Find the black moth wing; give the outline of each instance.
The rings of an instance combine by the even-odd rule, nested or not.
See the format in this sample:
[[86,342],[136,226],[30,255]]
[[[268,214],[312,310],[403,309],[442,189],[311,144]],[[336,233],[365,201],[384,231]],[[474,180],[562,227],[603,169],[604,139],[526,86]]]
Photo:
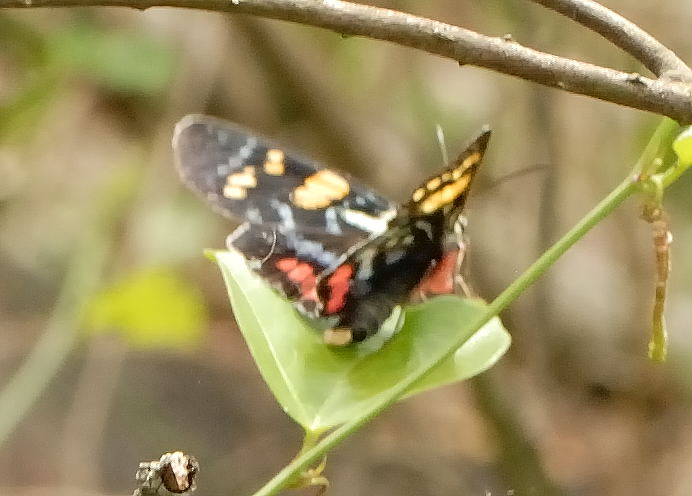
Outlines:
[[294,230],[306,233],[325,233],[336,236],[358,234],[366,237],[383,231],[389,219],[395,215],[397,206],[344,174],[320,167],[317,163],[300,157],[227,121],[204,115],[187,115],[176,126],[173,139],[173,149],[178,172],[186,185],[206,199],[215,210],[228,217],[267,227],[278,226],[285,232]]

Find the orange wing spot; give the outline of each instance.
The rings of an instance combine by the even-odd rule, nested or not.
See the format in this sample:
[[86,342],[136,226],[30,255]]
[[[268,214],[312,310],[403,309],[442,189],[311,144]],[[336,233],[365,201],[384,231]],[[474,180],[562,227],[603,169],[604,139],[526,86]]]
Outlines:
[[278,260],[275,264],[276,268],[283,272],[288,272],[294,269],[298,264],[297,258],[283,258],[285,259]]
[[255,176],[255,166],[246,166],[243,171],[228,175],[226,179],[226,183],[223,189],[223,194],[226,198],[233,199],[245,199],[247,196],[247,188],[255,188],[257,185],[257,180]]
[[330,294],[329,299],[326,304],[326,313],[331,314],[335,313],[342,309],[346,301],[346,296],[350,288],[350,281],[353,273],[353,269],[351,265],[343,265],[338,267],[330,277],[327,283],[330,289]]
[[292,203],[300,208],[312,210],[326,207],[336,200],[340,200],[348,195],[350,191],[350,186],[347,180],[334,172],[327,170],[321,170],[306,178],[302,185],[294,189],[292,196]]
[[243,172],[244,173],[238,173],[228,176],[227,181],[227,185],[232,186],[246,188],[253,188],[257,186],[257,181],[254,175],[247,174]]
[[285,158],[285,156],[284,152],[278,149],[269,149],[266,155],[267,161],[274,162],[283,162]]
[[265,173],[276,176],[280,176],[284,174],[285,170],[285,155],[283,151],[276,149],[267,150],[266,159],[263,166]]

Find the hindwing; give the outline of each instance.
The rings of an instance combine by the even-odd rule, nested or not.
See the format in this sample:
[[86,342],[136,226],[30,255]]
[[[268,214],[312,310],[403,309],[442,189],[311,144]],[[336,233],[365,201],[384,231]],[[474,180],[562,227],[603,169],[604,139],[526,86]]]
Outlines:
[[361,242],[359,237],[354,235],[347,237],[324,234],[317,236],[313,233],[305,233],[293,230],[285,230],[279,226],[263,226],[252,224],[246,222],[235,230],[227,239],[229,249],[239,251],[248,261],[248,265],[276,290],[296,305],[300,312],[309,317],[317,318],[322,313],[323,304],[316,291],[317,282],[321,274],[340,264],[344,250]]

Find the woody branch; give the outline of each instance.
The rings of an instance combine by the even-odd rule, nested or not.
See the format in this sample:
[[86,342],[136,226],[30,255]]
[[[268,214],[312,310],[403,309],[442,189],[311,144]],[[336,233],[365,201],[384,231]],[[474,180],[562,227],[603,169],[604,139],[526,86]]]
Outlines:
[[507,37],[491,37],[459,27],[397,11],[336,0],[39,0],[0,0],[0,8],[68,7],[73,6],[116,6],[143,9],[154,7],[178,7],[247,14],[299,23],[328,29],[344,35],[366,37],[388,41],[452,59],[463,65],[472,65],[515,76],[547,86],[670,117],[682,123],[692,123],[692,71],[666,47],[632,23],[591,0],[533,0],[568,16],[600,34],[635,57],[660,78],[654,79],[637,74],[631,74],[542,52],[523,46]]

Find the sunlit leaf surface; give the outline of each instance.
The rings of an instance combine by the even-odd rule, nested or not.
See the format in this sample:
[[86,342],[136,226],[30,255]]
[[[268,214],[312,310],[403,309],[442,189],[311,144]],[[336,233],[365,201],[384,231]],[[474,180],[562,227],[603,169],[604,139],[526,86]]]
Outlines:
[[430,364],[432,357],[466,333],[470,338],[454,357],[436,369],[415,388],[411,394],[470,377],[483,371],[494,364],[509,346],[510,338],[498,319],[494,319],[473,336],[466,325],[485,310],[484,303],[451,296],[434,298],[427,303],[407,308],[404,326],[399,333],[377,350],[367,345],[333,349],[322,343],[320,334],[298,315],[289,303],[276,294],[248,269],[241,255],[229,252],[214,252],[226,282],[236,319],[262,375],[284,410],[307,430],[318,431],[344,423],[367,407],[403,378]]
[[130,345],[141,348],[162,348],[185,349],[198,345],[208,322],[205,302],[201,294],[186,281],[181,279],[177,274],[164,270],[147,270],[137,272],[107,288],[93,298],[86,315],[85,325],[92,332],[112,332],[121,335]]
[[673,143],[673,148],[679,159],[682,165],[687,165],[692,164],[692,127],[687,126],[678,136]]

